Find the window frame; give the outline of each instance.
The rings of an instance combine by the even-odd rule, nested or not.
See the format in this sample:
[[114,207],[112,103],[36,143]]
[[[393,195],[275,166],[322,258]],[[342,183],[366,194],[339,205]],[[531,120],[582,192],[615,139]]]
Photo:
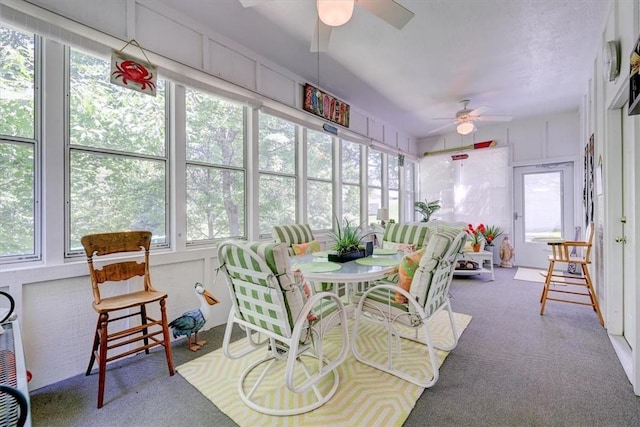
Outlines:
[[[95,153],[99,155],[105,155],[128,159],[137,159],[159,161],[164,162],[165,167],[164,192],[165,239],[164,243],[151,242],[151,248],[157,249],[170,248],[172,244],[171,234],[172,226],[172,208],[174,196],[171,192],[172,172],[172,161],[170,144],[171,136],[170,117],[171,107],[174,103],[171,87],[172,83],[169,79],[163,79],[165,84],[164,97],[164,140],[163,144],[164,150],[164,156],[137,153],[105,148],[84,146],[71,143],[71,60],[71,51],[75,50],[81,53],[109,62],[108,58],[75,46],[64,44],[64,91],[65,95],[64,106],[64,198],[65,202],[64,223],[64,259],[81,257],[84,253],[83,249],[71,249],[71,157],[73,152]],[[149,96],[145,94],[140,95]]]
[[42,93],[43,65],[42,48],[43,38],[33,32],[20,29],[5,22],[1,22],[0,26],[23,35],[32,36],[34,45],[33,54],[34,73],[33,78],[33,100],[34,104],[33,119],[33,138],[28,138],[12,135],[0,135],[0,144],[13,144],[32,147],[33,157],[32,169],[33,173],[33,198],[32,202],[33,208],[33,252],[29,254],[20,254],[0,256],[0,265],[43,261],[42,245],[44,232],[43,225],[42,198],[42,178],[43,174],[42,157],[42,105],[43,97]]
[[[239,239],[247,239],[249,224],[248,210],[249,206],[247,194],[249,180],[247,166],[248,162],[247,158],[248,152],[248,107],[235,100],[224,97],[212,91],[208,91],[201,88],[184,84],[179,84],[183,89],[185,99],[183,105],[184,126],[185,164],[184,168],[185,180],[185,193],[184,191],[185,204],[187,199],[186,177],[189,166],[196,166],[221,171],[226,170],[236,172],[242,172],[244,185],[243,188],[243,232],[238,236],[230,236],[211,239],[193,240],[187,240],[187,234],[188,214],[185,207],[184,227],[185,231],[185,246],[190,247],[194,247],[215,245],[222,240],[230,238]],[[187,102],[186,95],[188,90],[197,91],[205,94],[236,105],[242,109],[242,127],[243,131],[242,166],[225,165],[193,160],[189,160],[187,144],[188,137],[186,133],[187,115]]]
[[[259,111],[256,122],[257,126],[255,132],[257,136],[257,151],[255,164],[256,182],[255,194],[257,199],[258,212],[255,218],[256,228],[259,239],[266,239],[271,238],[271,231],[264,233],[260,230],[260,220],[261,216],[260,201],[260,195],[261,189],[260,185],[261,177],[266,176],[288,178],[293,179],[294,195],[294,224],[300,219],[300,205],[299,201],[300,193],[299,187],[300,179],[300,168],[299,164],[301,155],[300,150],[300,126],[295,122],[274,114]],[[266,170],[262,170],[260,166],[260,135],[261,131],[260,124],[260,116],[267,115],[277,119],[282,120],[293,125],[293,132],[294,162],[293,172],[289,172],[285,173]]]
[[[315,130],[316,129],[305,128],[304,137],[305,162],[306,196],[310,195],[308,186],[310,182],[328,184],[331,190],[331,205],[329,208],[332,217],[330,222],[332,226],[325,229],[311,228],[313,232],[324,233],[332,232],[334,220],[333,216],[336,209],[334,205],[335,196],[334,192],[335,186],[336,167],[335,156],[336,145],[335,138],[325,133]],[[329,142],[331,151],[330,155],[331,163],[331,172],[329,178],[325,178],[311,177],[309,174],[309,146],[310,142],[309,137],[309,132],[314,132],[329,138]],[[309,213],[309,197],[306,197],[305,201],[306,223],[310,224]]]

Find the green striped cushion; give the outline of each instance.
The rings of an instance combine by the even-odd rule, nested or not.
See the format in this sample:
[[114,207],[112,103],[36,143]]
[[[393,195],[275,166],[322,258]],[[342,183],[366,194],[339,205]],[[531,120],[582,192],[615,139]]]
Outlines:
[[389,223],[386,227],[383,237],[383,241],[382,246],[385,247],[385,242],[397,243],[414,244],[416,250],[422,248],[427,231],[427,229],[424,224],[409,224]]
[[[418,302],[426,302],[424,308],[427,317],[434,313],[446,300],[446,296],[451,279],[455,261],[466,239],[466,233],[459,229],[448,228],[434,234],[426,248],[412,282],[410,292]],[[419,317],[412,305],[396,303],[394,299],[395,290],[374,288],[364,303],[365,310],[375,313],[380,310],[384,313],[393,316],[403,315],[397,319],[407,325],[415,326],[419,324]],[[375,284],[397,284],[384,279]],[[357,303],[362,292],[353,298],[352,302]]]
[[[416,296],[420,301],[426,301],[424,308],[427,317],[432,314],[446,302],[447,294],[452,279],[453,269],[455,266],[455,262],[466,240],[467,236],[465,232],[457,229],[444,230],[433,237],[447,238],[448,242],[444,251],[440,256],[440,260],[432,273],[426,286],[419,282],[416,283],[416,293],[413,292],[413,282],[411,294]],[[435,246],[438,243],[434,242]],[[416,278],[414,275],[414,282]]]
[[[421,322],[419,316],[414,314],[409,311],[409,305],[406,303],[395,303],[395,290],[391,290],[386,288],[374,288],[368,295],[367,299],[363,302],[363,310],[371,313],[378,314],[382,313],[388,318],[390,318],[409,326],[418,326]],[[357,293],[352,296],[351,303],[358,304],[363,293]],[[383,280],[377,283],[384,283]]]
[[310,242],[310,241],[315,240],[310,227],[308,224],[294,224],[290,225],[278,225],[273,227],[272,234],[274,241],[280,243],[285,243],[289,249],[289,255],[295,255],[291,244],[298,244]]
[[[228,283],[239,311],[238,316],[246,321],[282,336],[289,337],[292,331],[288,306],[275,273],[282,267],[278,265],[279,256],[274,250],[278,245],[273,243],[253,244],[241,241],[229,241],[221,243],[218,249],[218,257],[228,276]],[[288,261],[288,255],[284,257]]]
[[[232,284],[232,292],[235,296],[239,311],[239,316],[244,320],[285,337],[291,337],[293,327],[306,301],[301,288],[296,282],[290,266],[288,253],[286,244],[234,241],[231,245],[228,241],[221,243],[218,249],[219,262],[225,266]],[[319,323],[338,310],[337,302],[327,299],[322,299],[314,306],[313,311],[317,318],[312,324]],[[302,334],[304,339],[308,338],[308,334]]]
[[430,238],[436,233],[452,229],[462,231],[467,228],[467,224],[462,222],[449,222],[438,220],[434,220],[426,223],[425,228],[426,226],[427,230],[425,237],[424,246],[426,247],[428,243]]
[[419,302],[423,303],[431,285],[433,274],[440,260],[443,256],[450,244],[452,239],[447,236],[438,233],[432,236],[426,248],[417,270],[411,283],[410,292]]

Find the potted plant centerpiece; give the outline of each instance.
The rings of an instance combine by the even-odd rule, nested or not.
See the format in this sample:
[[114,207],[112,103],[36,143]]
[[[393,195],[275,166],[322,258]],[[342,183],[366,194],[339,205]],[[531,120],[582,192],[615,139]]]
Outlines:
[[441,208],[441,200],[428,201],[426,198],[425,201],[417,201],[414,203],[415,211],[420,213],[423,217],[421,222],[428,222],[431,215]]
[[366,255],[365,250],[360,247],[362,245],[365,235],[361,235],[361,225],[356,226],[351,224],[350,220],[345,220],[344,226],[341,225],[336,217],[336,231],[331,234],[335,241],[333,248],[336,252],[336,254],[328,254],[328,261],[345,262],[355,259],[364,257]]

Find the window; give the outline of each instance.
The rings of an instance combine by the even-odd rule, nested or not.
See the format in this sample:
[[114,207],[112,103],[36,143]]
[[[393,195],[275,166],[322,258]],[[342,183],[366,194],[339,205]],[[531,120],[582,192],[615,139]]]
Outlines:
[[361,217],[361,175],[361,147],[359,144],[347,141],[341,141],[342,153],[342,218],[348,220],[352,223],[359,224],[362,222]]
[[400,186],[400,181],[398,161],[397,155],[387,155],[388,163],[387,167],[388,173],[388,207],[389,219],[393,219],[398,222],[402,222],[400,216],[399,202]]
[[186,89],[185,97],[186,113],[186,196],[187,242],[191,243],[231,237],[246,237],[245,216],[245,169],[244,107],[196,90]]
[[312,130],[307,130],[307,190],[308,222],[312,230],[328,230],[332,229],[333,217],[333,192],[332,188],[333,164],[333,142],[331,136]]
[[294,124],[285,120],[266,114],[260,114],[258,135],[259,155],[259,228],[261,235],[270,235],[273,226],[280,224],[296,224],[296,128]]
[[24,33],[0,26],[0,189],[0,259],[3,263],[40,258],[38,195],[36,188],[38,170],[36,166],[39,141],[39,136],[35,125],[39,117],[37,104],[36,73],[36,48],[34,35]]
[[404,220],[410,222],[415,221],[415,182],[415,163],[411,162],[405,162],[403,169],[404,185],[403,189],[404,195],[403,204],[404,202]]
[[377,222],[377,210],[382,207],[382,161],[383,155],[381,152],[373,150],[368,150],[367,174],[368,180],[368,214],[367,223]]
[[68,223],[67,254],[81,250],[80,239],[84,234],[122,230],[150,230],[153,234],[153,244],[168,245],[168,158],[165,131],[165,82],[158,80],[156,97],[109,84],[110,66],[108,61],[71,49],[69,65],[69,108]]

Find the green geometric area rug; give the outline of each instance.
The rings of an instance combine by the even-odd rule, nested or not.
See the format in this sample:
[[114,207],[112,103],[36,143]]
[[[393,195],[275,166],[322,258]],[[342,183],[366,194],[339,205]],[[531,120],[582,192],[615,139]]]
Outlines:
[[[226,358],[221,348],[178,367],[177,371],[191,384],[222,411],[241,426],[330,426],[334,427],[364,425],[402,426],[424,389],[391,375],[358,362],[350,351],[344,363],[338,368],[340,384],[334,396],[320,408],[304,414],[293,416],[271,416],[262,414],[251,409],[242,402],[238,394],[238,380],[242,372],[252,363],[264,357],[267,350],[262,348],[242,358],[234,360]],[[434,344],[450,342],[447,314],[443,310],[429,324]],[[271,381],[274,399],[283,398],[290,393],[284,384],[284,376],[282,371]],[[404,339],[402,345],[403,352],[413,353],[428,362],[428,354],[425,347]],[[324,351],[331,355],[331,344],[338,348],[340,344],[339,328],[335,328],[325,336]],[[453,313],[458,335],[461,335],[472,319],[469,315]],[[247,337],[230,344],[233,354],[249,347]],[[440,366],[449,352],[436,350]],[[364,345],[378,346],[374,340],[364,340]],[[362,332],[366,333],[371,322],[364,322]],[[379,350],[364,348],[362,352]],[[330,335],[335,331],[335,341]],[[352,331],[351,320],[348,333]]]

